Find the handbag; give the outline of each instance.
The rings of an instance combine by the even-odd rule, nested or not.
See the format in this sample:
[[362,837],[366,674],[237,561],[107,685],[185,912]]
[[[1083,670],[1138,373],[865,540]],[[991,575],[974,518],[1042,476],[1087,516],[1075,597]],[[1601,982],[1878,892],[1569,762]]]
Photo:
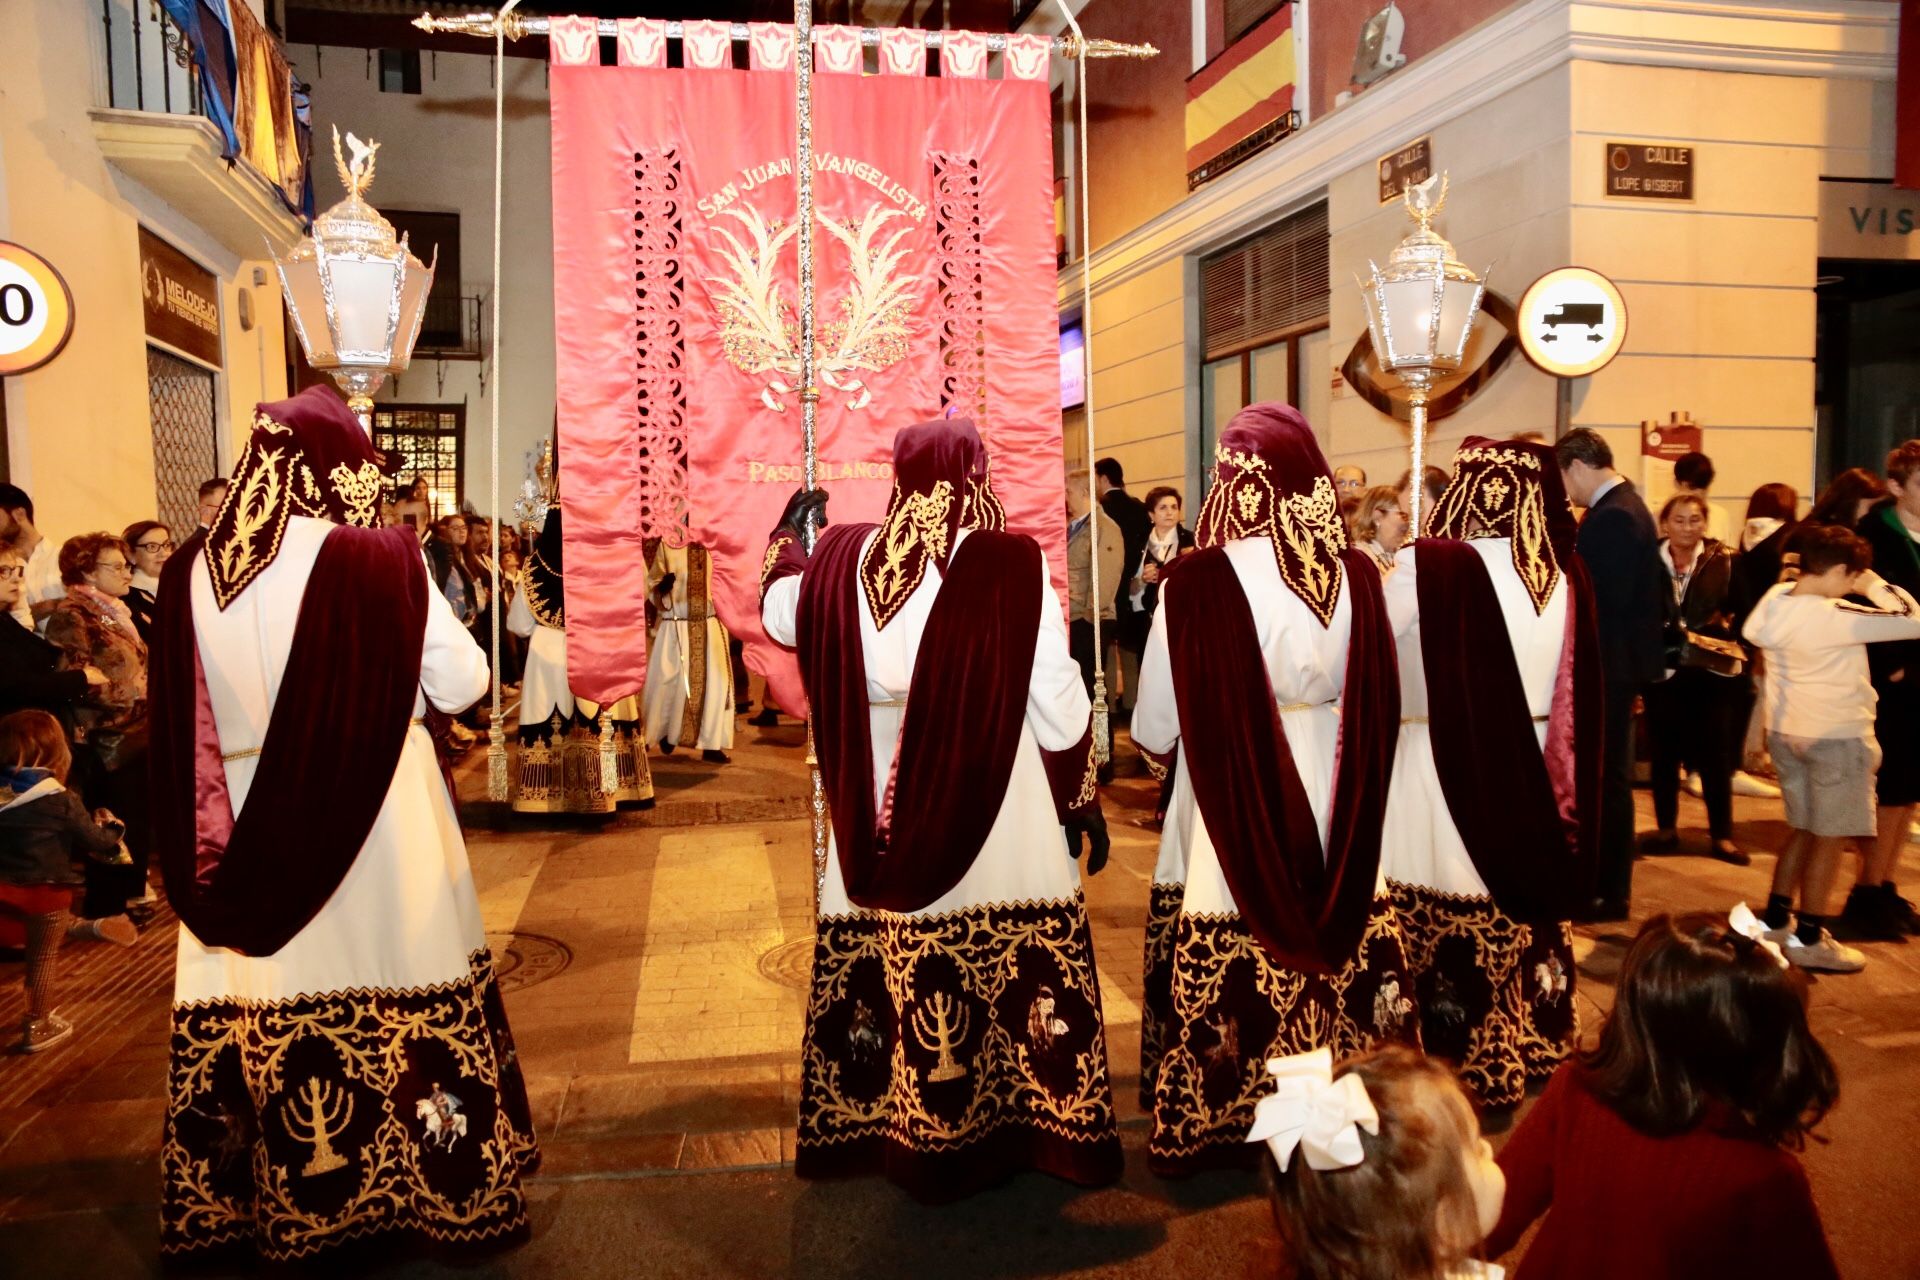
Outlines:
[[1675,656],[1675,666],[1683,668],[1700,668],[1721,676],[1737,676],[1746,668],[1747,655],[1745,649],[1735,640],[1683,628]]

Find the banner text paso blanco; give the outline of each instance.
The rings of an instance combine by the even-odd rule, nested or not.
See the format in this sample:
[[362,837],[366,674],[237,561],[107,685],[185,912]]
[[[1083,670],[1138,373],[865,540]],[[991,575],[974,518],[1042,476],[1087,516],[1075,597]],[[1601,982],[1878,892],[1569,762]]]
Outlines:
[[[850,462],[835,462],[823,459],[816,465],[819,482],[858,480],[892,481],[893,469],[890,461],[861,460]],[[750,483],[798,484],[803,482],[804,470],[800,463],[777,463],[750,459],[747,463],[747,478]]]
[[[815,156],[815,172],[846,174],[870,185],[917,221],[925,219],[928,206],[884,172],[869,163],[828,152]],[[739,199],[776,178],[792,176],[794,162],[791,157],[783,157],[765,164],[750,166],[740,171],[739,176],[711,195],[699,198],[696,202],[699,212],[708,217],[712,217]]]

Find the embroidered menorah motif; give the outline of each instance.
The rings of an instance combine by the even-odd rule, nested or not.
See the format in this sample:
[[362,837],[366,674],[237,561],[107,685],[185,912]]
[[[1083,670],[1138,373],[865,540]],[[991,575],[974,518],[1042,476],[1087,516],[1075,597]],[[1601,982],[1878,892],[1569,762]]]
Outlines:
[[956,1005],[952,997],[943,993],[935,993],[923,1008],[915,1012],[912,1020],[916,1036],[925,1048],[936,1051],[938,1055],[936,1063],[925,1075],[928,1082],[944,1082],[962,1078],[967,1075],[967,1068],[953,1057],[954,1047],[965,1038],[970,1024],[970,1015],[965,1007]]
[[[332,1084],[310,1077],[295,1101],[284,1104],[282,1122],[293,1139],[312,1144],[312,1155],[302,1170],[302,1176],[314,1176],[334,1171],[346,1166],[348,1160],[332,1150],[330,1140],[344,1131],[353,1116],[353,1098]],[[304,1133],[295,1127],[296,1120],[301,1120],[306,1128]],[[299,1115],[299,1108],[305,1108],[305,1117]]]

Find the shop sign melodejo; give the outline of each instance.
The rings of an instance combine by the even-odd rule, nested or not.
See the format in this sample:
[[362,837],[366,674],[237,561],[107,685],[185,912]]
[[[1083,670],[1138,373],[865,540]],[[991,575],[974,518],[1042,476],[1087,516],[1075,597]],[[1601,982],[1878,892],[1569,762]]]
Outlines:
[[139,235],[143,305],[146,335],[194,358],[216,367],[221,366],[221,341],[217,277],[142,226]]

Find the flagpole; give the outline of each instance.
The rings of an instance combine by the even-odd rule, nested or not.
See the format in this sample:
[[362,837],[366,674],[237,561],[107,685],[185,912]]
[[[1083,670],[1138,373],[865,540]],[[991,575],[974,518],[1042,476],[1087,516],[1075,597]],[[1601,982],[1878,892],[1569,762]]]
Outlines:
[[[491,570],[490,592],[491,694],[487,757],[488,761],[488,799],[493,802],[506,802],[510,796],[502,705],[500,628],[504,606],[502,584],[500,541],[502,512],[500,477],[500,367],[497,362],[490,404]],[[521,0],[507,0],[495,16],[495,120],[493,213],[491,349],[496,362],[500,361],[501,272],[503,231],[504,39],[508,20]]]
[[[796,96],[796,154],[797,174],[796,239],[799,275],[799,372],[803,444],[803,483],[808,492],[818,488],[817,422],[820,394],[816,382],[815,311],[814,200],[813,195],[812,0],[795,0],[794,45]],[[817,907],[824,886],[827,852],[827,812],[823,781],[815,748],[813,719],[809,711],[807,726],[807,761],[810,783],[810,807]],[[813,510],[803,517],[802,540],[809,556],[818,537]]]

